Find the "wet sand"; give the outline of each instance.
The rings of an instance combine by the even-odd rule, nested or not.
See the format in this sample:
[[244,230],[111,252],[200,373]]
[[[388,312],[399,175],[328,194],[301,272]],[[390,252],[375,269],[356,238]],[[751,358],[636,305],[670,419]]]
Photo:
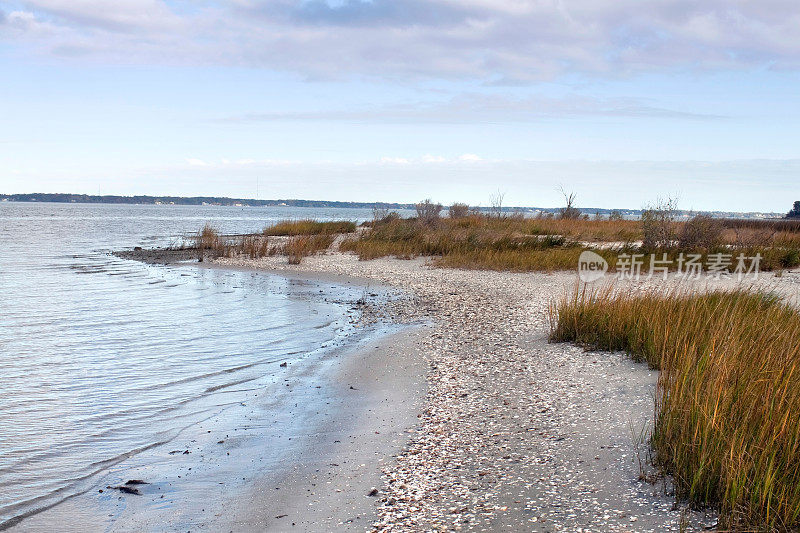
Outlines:
[[423,360],[419,352],[422,340],[430,334],[424,327],[382,338],[379,344],[369,346],[348,359],[332,379],[339,383],[354,386],[331,399],[331,408],[339,413],[335,420],[325,420],[315,428],[287,461],[290,471],[273,485],[261,480],[237,502],[233,502],[232,512],[212,524],[212,529],[237,531],[284,530],[291,526],[300,531],[362,531],[370,527],[376,516],[376,505],[383,496],[381,469],[391,464],[414,434],[426,387]]
[[[426,388],[424,357],[419,354],[420,343],[429,336],[424,326],[373,326],[365,321],[362,325],[370,331],[356,343],[333,351],[315,365],[303,365],[302,369],[285,368],[286,378],[220,415],[185,428],[178,438],[117,464],[88,491],[21,521],[11,531],[268,531],[365,530],[376,518],[376,504],[380,501],[381,471],[404,447],[417,423]],[[148,483],[130,486],[142,494],[123,493],[108,486],[122,486],[130,479],[142,479]],[[294,276],[361,285],[358,281],[331,276]],[[367,298],[380,296],[365,286]],[[369,495],[374,487],[380,492]]]

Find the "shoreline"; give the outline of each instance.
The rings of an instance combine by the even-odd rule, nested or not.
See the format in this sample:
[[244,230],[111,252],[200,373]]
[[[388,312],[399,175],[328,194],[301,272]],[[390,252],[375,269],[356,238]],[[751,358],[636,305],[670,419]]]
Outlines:
[[[167,443],[115,465],[101,474],[94,487],[9,525],[9,531],[37,531],[56,528],[62,531],[223,530],[260,529],[254,520],[278,530],[292,523],[274,518],[279,515],[300,525],[312,515],[316,521],[337,525],[342,514],[353,520],[355,530],[362,530],[374,520],[376,497],[366,496],[373,487],[380,486],[380,469],[374,466],[399,452],[407,436],[406,430],[415,426],[425,385],[424,372],[413,352],[425,328],[393,325],[362,317],[346,343],[326,352],[310,364],[284,370],[286,377],[260,394],[204,420],[191,423]],[[382,297],[383,288],[341,276],[283,275],[296,281],[364,287],[366,301],[358,304],[363,307]],[[327,473],[326,486],[335,487],[322,501],[316,514],[289,504],[306,498],[319,475],[317,470],[332,463],[342,467]],[[149,483],[137,487],[141,495],[123,494],[106,486],[123,484],[126,479],[143,479]],[[284,490],[282,499],[276,497],[276,486]],[[188,451],[173,455],[173,447]],[[293,432],[281,434],[287,428]]]
[[[549,344],[548,305],[575,286],[575,272],[526,273],[430,268],[424,259],[402,260],[385,258],[361,262],[351,254],[329,253],[306,258],[300,266],[287,265],[284,258],[274,257],[257,260],[222,258],[215,262],[230,267],[365,277],[405,292],[405,298],[388,304],[387,314],[407,320],[432,320],[432,336],[425,342],[429,389],[419,431],[395,463],[384,468],[385,497],[382,501],[375,530],[512,530],[695,531],[714,529],[718,520],[712,510],[693,511],[674,499],[668,477],[653,484],[644,480],[653,474],[647,461],[650,451],[645,439],[654,411],[656,372],[620,353],[588,352],[570,344]],[[796,301],[798,285],[792,273],[783,279],[767,274],[754,285],[761,290],[775,290]],[[652,283],[628,283],[630,291],[656,286]],[[705,290],[703,280],[689,283],[692,289]],[[723,280],[716,288],[729,288],[737,283]],[[658,290],[676,286],[679,281],[672,279]]]
[[[668,479],[647,483],[649,447],[642,440],[652,421],[657,373],[619,353],[587,352],[570,344],[549,344],[548,305],[574,285],[574,272],[524,273],[430,268],[424,260],[378,259],[364,262],[349,254],[328,253],[305,258],[301,265],[290,265],[280,255],[257,260],[222,258],[193,266],[274,273],[285,277],[386,288],[397,291],[397,296],[363,308],[368,321],[431,325],[391,335],[351,360],[358,363],[349,369],[371,385],[372,402],[349,408],[346,425],[360,436],[352,442],[340,439],[294,460],[295,467],[281,479],[249,480],[237,497],[221,506],[224,511],[198,524],[203,528],[240,530],[335,529],[395,531],[418,530],[511,530],[695,531],[713,529],[717,520],[712,510],[693,511],[675,502]],[[797,280],[765,276],[758,286],[797,299]],[[402,401],[390,401],[386,393],[401,394]],[[357,469],[342,468],[343,464],[358,465]],[[381,422],[383,430],[368,430]]]

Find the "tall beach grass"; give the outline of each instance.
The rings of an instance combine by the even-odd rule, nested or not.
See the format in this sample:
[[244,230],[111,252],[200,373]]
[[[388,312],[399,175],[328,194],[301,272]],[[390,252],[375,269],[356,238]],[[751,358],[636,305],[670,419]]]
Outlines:
[[581,250],[589,248],[605,257],[611,269],[615,269],[618,253],[639,254],[646,272],[653,258],[660,259],[666,254],[672,270],[678,268],[680,255],[701,254],[704,264],[711,254],[721,254],[730,260],[730,271],[735,268],[739,254],[749,258],[760,255],[760,271],[780,270],[800,266],[800,233],[770,234],[767,238],[746,227],[726,228],[722,222],[706,217],[697,217],[687,222],[668,222],[668,228],[656,225],[667,235],[648,245],[645,236],[648,230],[641,221],[626,220],[564,219],[542,217],[494,216],[473,213],[457,217],[422,221],[415,218],[405,219],[393,217],[373,221],[359,234],[343,242],[339,249],[356,253],[363,261],[388,256],[407,258],[422,256],[431,257],[434,265],[446,267],[519,271],[575,270]]
[[322,222],[311,220],[289,220],[279,222],[265,228],[259,233],[239,235],[222,235],[207,223],[195,238],[195,245],[197,249],[217,257],[243,257],[254,259],[277,255],[287,255],[290,264],[299,264],[303,258],[329,249],[337,234],[354,232],[356,228],[355,223],[348,221],[338,221]]
[[330,235],[349,233],[355,232],[356,224],[350,221],[329,221],[323,222],[310,219],[303,219],[299,220],[287,220],[278,222],[265,228],[262,233],[269,236],[284,236],[313,235],[317,234]]
[[734,530],[771,531],[793,531],[800,528],[800,315],[775,296],[742,290],[699,294],[686,292],[630,294],[605,291],[577,291],[551,307],[552,341],[571,341],[592,349],[622,350],[660,370],[652,444],[658,464],[674,478],[677,495],[699,505],[717,505],[721,515],[721,526]]

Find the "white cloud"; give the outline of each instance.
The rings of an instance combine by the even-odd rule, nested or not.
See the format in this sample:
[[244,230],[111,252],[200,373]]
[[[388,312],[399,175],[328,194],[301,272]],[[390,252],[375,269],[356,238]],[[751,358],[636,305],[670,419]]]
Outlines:
[[410,163],[410,160],[405,158],[395,157],[383,157],[379,160],[382,164],[386,164],[405,165]]
[[129,31],[136,28],[165,31],[178,29],[182,23],[181,18],[172,12],[162,0],[114,0],[113,5],[95,0],[28,0],[24,3],[36,12],[45,13],[59,20],[62,25],[77,27],[98,27],[114,31]]
[[701,120],[723,118],[714,115],[695,113],[659,107],[647,99],[637,98],[601,98],[576,94],[559,97],[532,96],[517,98],[494,94],[467,93],[444,101],[423,101],[406,104],[369,108],[342,110],[290,111],[258,112],[218,119],[214,122],[223,123],[274,122],[283,121],[331,121],[395,123],[443,123],[532,122],[555,117],[602,116],[613,117],[644,117]]
[[460,161],[471,162],[476,162],[484,160],[479,156],[475,154],[467,153],[462,155],[459,158]]
[[715,70],[760,67],[791,69],[800,68],[800,41],[795,36],[800,23],[800,4],[794,0],[766,0],[752,1],[706,0],[697,3],[686,0],[586,0],[537,1],[521,0],[343,0],[334,6],[322,0],[221,0],[212,3],[178,4],[180,11],[161,0],[30,0],[23,2],[24,14],[0,16],[0,38],[15,47],[26,46],[43,54],[82,56],[119,63],[135,62],[177,64],[243,65],[296,72],[311,78],[359,75],[406,79],[410,77],[471,78],[508,82],[543,79],[571,73],[610,76],[667,69]]
[[223,168],[241,168],[252,167],[257,168],[281,166],[293,165],[299,163],[295,161],[276,159],[260,159],[246,158],[234,160],[227,158],[222,158],[218,160],[211,160],[196,158],[186,158],[185,161],[189,167],[204,167],[216,170]]
[[448,160],[444,157],[440,156],[436,156],[429,154],[427,154],[422,157],[422,161],[426,163],[443,163],[447,161]]

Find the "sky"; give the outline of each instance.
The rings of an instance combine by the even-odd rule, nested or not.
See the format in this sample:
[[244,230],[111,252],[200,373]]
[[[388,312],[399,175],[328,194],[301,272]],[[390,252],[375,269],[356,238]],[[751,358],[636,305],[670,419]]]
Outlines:
[[800,2],[789,0],[222,0],[211,1],[119,0],[0,0],[0,193],[55,192],[410,202],[426,199],[486,206],[500,192],[506,205],[556,207],[563,201],[561,190],[577,193],[577,206],[638,209],[664,197],[677,197],[682,209],[787,212],[800,193]]

